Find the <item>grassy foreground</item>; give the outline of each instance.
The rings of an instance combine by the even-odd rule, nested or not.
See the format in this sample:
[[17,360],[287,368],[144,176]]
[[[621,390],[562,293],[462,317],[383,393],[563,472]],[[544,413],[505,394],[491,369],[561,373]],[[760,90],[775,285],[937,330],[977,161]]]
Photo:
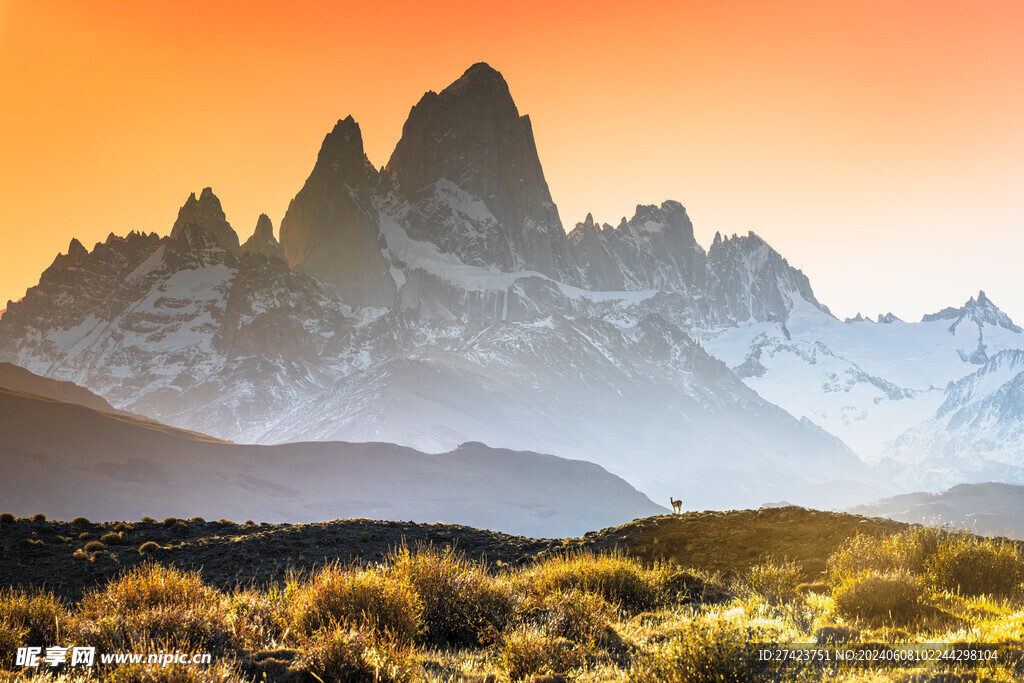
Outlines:
[[[0,673],[0,680],[40,677],[50,680],[169,681],[478,681],[630,681],[634,683],[785,681],[1018,681],[1024,676],[1024,559],[1016,545],[932,529],[912,528],[890,535],[856,535],[828,556],[819,582],[809,583],[802,563],[776,558],[750,566],[727,578],[666,561],[650,562],[614,552],[573,551],[550,555],[519,567],[487,567],[449,548],[399,548],[374,565],[328,564],[311,573],[293,573],[282,585],[226,591],[210,587],[198,574],[147,560],[72,604],[39,589],[11,588],[0,590]],[[757,651],[789,643],[908,643],[1002,644],[998,659],[973,668],[948,662],[900,668],[762,660]],[[211,665],[118,665],[30,670],[14,665],[18,646],[95,646],[98,652],[159,652],[212,653]]]

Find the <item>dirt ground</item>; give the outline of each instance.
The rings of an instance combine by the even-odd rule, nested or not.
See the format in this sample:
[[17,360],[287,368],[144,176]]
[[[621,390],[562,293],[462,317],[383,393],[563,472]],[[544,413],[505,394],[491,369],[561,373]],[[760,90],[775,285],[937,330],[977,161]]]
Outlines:
[[[486,562],[493,571],[521,565],[547,554],[582,549],[604,552],[616,549],[649,561],[670,561],[681,566],[732,575],[767,558],[800,561],[807,581],[814,581],[824,569],[827,556],[855,533],[889,534],[909,525],[891,520],[788,507],[753,510],[695,512],[646,518],[571,539],[534,539],[456,525],[352,519],[303,525],[240,524],[208,521],[98,523],[37,521],[26,518],[0,525],[0,587],[42,587],[75,602],[86,591],[149,559],[180,568],[198,570],[209,584],[222,589],[248,585],[264,586],[282,582],[290,571],[307,572],[330,562],[370,564],[383,561],[398,545],[432,544],[437,547],[453,546],[472,560]],[[85,552],[85,545],[118,530],[123,538],[99,551]],[[151,552],[139,552],[147,542],[159,546]]]

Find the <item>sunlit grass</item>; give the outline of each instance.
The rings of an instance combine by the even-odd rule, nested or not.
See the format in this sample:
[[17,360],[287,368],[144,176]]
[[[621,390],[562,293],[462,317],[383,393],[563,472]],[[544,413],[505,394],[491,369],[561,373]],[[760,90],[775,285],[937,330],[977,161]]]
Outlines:
[[[77,605],[66,605],[44,591],[0,591],[0,669],[14,670],[14,649],[26,645],[95,645],[102,651],[182,651],[215,653],[215,666],[202,668],[175,665],[159,670],[144,665],[96,668],[102,681],[244,681],[256,652],[295,651],[290,671],[326,681],[459,681],[494,682],[539,680],[694,683],[702,681],[833,681],[847,683],[905,681],[919,669],[822,669],[797,663],[775,664],[758,660],[749,646],[828,642],[1015,643],[1024,649],[1024,601],[1017,547],[933,530],[914,530],[888,537],[856,536],[829,558],[824,584],[798,584],[803,569],[793,561],[763,561],[726,582],[670,565],[651,565],[621,554],[572,553],[546,557],[517,570],[487,568],[450,549],[401,548],[372,568],[331,564],[306,576],[292,575],[278,588],[219,591],[204,583],[199,574],[148,563],[87,594]],[[997,662],[981,670],[988,681],[1011,681],[1020,677],[1009,663]],[[712,585],[719,600],[704,601],[687,586]],[[972,558],[984,566],[983,581],[960,570]],[[76,683],[87,679],[75,672],[57,672],[52,680]]]

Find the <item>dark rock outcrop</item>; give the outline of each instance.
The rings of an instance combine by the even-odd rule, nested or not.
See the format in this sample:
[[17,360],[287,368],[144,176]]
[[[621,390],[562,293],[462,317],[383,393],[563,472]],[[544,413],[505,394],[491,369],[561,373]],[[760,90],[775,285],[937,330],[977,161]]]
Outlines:
[[312,172],[302,188],[290,203],[280,227],[281,246],[289,265],[337,287],[343,299],[352,305],[391,306],[396,302],[397,288],[382,250],[387,245],[380,232],[378,214],[373,204],[372,191],[378,176],[365,155],[359,125],[350,116],[339,121],[325,139]]
[[[478,63],[440,93],[429,92],[412,108],[401,137],[386,168],[398,181],[406,195],[413,198],[432,193],[438,181],[448,180],[472,197],[481,200],[497,222],[484,238],[486,263],[506,271],[533,270],[566,282],[576,281],[564,231],[541,167],[529,117],[520,115],[501,74],[486,64]],[[459,245],[453,241],[447,248],[460,256]],[[431,225],[422,225],[420,232],[428,233]]]
[[260,214],[254,233],[245,243],[242,247],[242,252],[246,254],[262,254],[270,258],[277,258],[287,262],[282,247],[274,236],[272,222],[266,214]]
[[218,245],[236,256],[241,256],[241,249],[238,236],[228,222],[219,200],[210,187],[203,189],[198,200],[193,192],[180,210],[171,232],[171,238],[180,239],[186,227],[191,226],[202,228],[214,236]]

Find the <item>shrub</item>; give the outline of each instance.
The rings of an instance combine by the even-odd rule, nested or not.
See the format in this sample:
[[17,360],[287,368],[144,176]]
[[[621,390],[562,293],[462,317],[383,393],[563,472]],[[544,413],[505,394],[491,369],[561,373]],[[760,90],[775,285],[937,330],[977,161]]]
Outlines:
[[0,620],[0,672],[14,668],[16,662],[15,655],[17,648],[25,646],[24,638],[25,636],[25,629],[14,627],[7,624]]
[[160,548],[158,544],[152,541],[150,541],[145,543],[140,546],[139,551],[142,554],[150,554],[154,552]]
[[176,526],[179,522],[178,518],[174,517],[166,517],[162,523],[164,527],[170,528]]
[[872,623],[891,623],[897,625],[908,625],[920,620],[923,615],[923,606],[924,586],[920,580],[906,572],[897,572],[873,573],[868,572],[846,580],[835,589],[833,596],[836,612],[844,617],[862,620]]
[[106,549],[106,545],[99,541],[90,541],[84,545],[84,550],[89,553],[102,551]]
[[86,540],[90,538],[92,533],[88,532],[82,532],[78,535],[79,540]]
[[904,571],[916,574],[922,573],[929,560],[949,533],[938,529],[930,528],[914,528],[883,538],[864,535],[858,535],[848,541],[828,558],[827,569],[829,580],[833,585],[838,585],[865,572],[883,573]]
[[231,631],[224,599],[217,591],[204,584],[197,573],[146,563],[100,589],[86,595],[79,606],[77,627],[82,638],[90,644],[103,648],[117,650],[132,642],[151,641],[165,649],[164,645],[172,644],[179,649],[210,650],[225,647],[231,642]]
[[5,512],[0,514],[0,523],[4,523],[4,524],[17,522],[16,516],[9,512]]
[[83,516],[78,516],[73,519],[71,523],[75,525],[86,525],[91,524],[91,521],[87,518]]
[[284,611],[283,596],[277,588],[272,588],[269,593],[255,590],[244,590],[231,595],[228,601],[228,608],[234,639],[240,648],[251,650],[261,650],[271,646],[282,638],[286,622],[286,615]]
[[157,520],[153,518],[148,516],[143,516],[140,521],[144,523],[153,524],[157,523]]
[[419,547],[415,553],[404,547],[392,554],[392,574],[400,580],[412,586],[422,602],[426,641],[436,644],[478,645],[494,638],[512,619],[516,611],[517,602],[508,583],[488,575],[484,568],[467,560],[464,555],[449,548],[440,551],[432,547]]
[[781,564],[771,561],[752,566],[746,573],[745,580],[747,586],[755,593],[773,602],[777,602],[795,594],[802,572],[800,565],[793,561],[785,562]]
[[121,533],[117,532],[109,532],[103,535],[100,540],[102,544],[111,545],[117,545],[123,543],[123,537]]
[[409,585],[381,572],[347,570],[335,564],[322,569],[305,585],[291,584],[286,594],[286,607],[287,621],[296,633],[310,635],[322,630],[340,626],[372,629],[378,634],[409,644],[418,636],[421,625],[422,603]]
[[42,539],[34,538],[23,538],[21,542],[24,547],[31,548],[37,548],[44,547],[45,543]]
[[236,524],[232,521],[224,518],[222,518],[218,520],[218,524],[219,524],[223,526],[233,526]]
[[614,615],[614,610],[600,595],[578,591],[563,592],[559,591],[543,597],[527,614],[527,620],[549,636],[565,638],[577,643],[590,644],[605,640],[609,634],[610,627],[609,623]]
[[498,660],[499,665],[507,674],[511,681],[519,681],[535,674],[558,676],[567,676],[585,664],[585,649],[567,639],[551,636],[536,628],[525,627],[516,629],[506,634],[502,640]]
[[770,683],[798,678],[799,672],[796,665],[769,661],[759,661],[756,647],[750,646],[758,640],[758,634],[750,629],[742,628],[730,621],[712,624],[694,623],[668,640],[654,646],[642,655],[633,667],[631,679],[634,683]]
[[406,683],[414,680],[415,667],[409,650],[375,636],[371,630],[350,630],[336,626],[319,632],[309,639],[305,647],[300,666],[325,683],[345,683],[357,681],[373,681],[379,683]]
[[254,521],[250,519],[251,520],[246,520],[244,524],[246,526],[255,526],[255,522]]
[[204,524],[206,523],[206,521],[203,517],[197,516],[193,517],[188,520],[189,523]]
[[979,539],[963,534],[948,537],[939,545],[937,551],[928,561],[925,576],[928,583],[940,589],[950,590],[973,596],[986,594],[1002,597],[1011,596],[1019,592],[1024,578],[1024,558],[1015,546],[1007,543]]
[[82,549],[77,549],[73,552],[72,556],[74,559],[83,560],[90,560],[90,555]]
[[667,574],[659,570],[644,569],[638,561],[619,553],[596,555],[584,551],[548,558],[521,572],[517,580],[529,595],[540,596],[555,592],[576,590],[596,593],[626,613],[637,613],[658,608],[666,601],[664,586]]
[[10,640],[16,637],[21,646],[34,646],[45,647],[60,642],[61,630],[68,619],[68,612],[63,602],[51,594],[39,590],[5,589],[0,589],[0,631],[3,639]]
[[36,522],[45,522],[47,518],[46,519],[46,515],[42,513],[38,513],[38,514],[33,515],[32,520]]

